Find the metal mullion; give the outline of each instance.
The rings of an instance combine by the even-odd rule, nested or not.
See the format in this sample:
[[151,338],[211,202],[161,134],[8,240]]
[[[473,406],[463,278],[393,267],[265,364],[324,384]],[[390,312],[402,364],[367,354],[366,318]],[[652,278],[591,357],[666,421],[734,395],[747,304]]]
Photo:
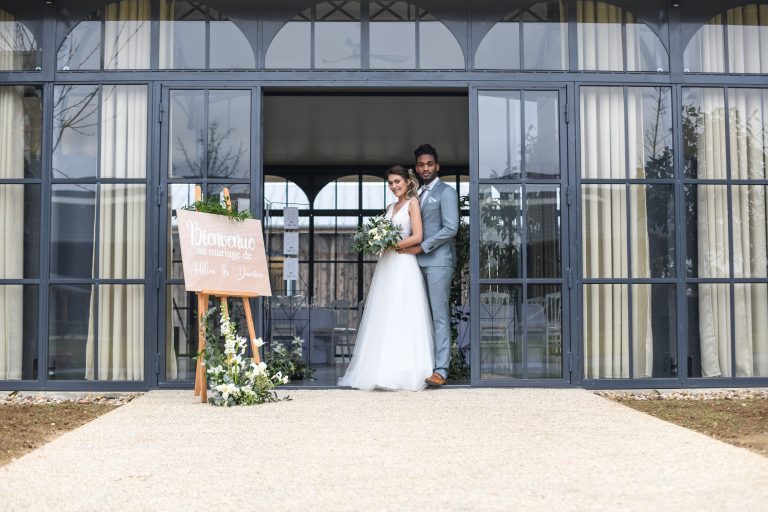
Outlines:
[[723,32],[724,68],[723,72],[726,74],[730,73],[731,66],[729,54],[730,49],[729,46],[728,37],[729,33],[727,20],[727,16],[723,15],[722,23],[723,27]]
[[100,54],[100,66],[99,70],[91,70],[94,71],[102,71],[105,69],[106,61],[105,35],[106,29],[106,12],[104,7],[100,11],[100,15],[101,21],[100,25],[101,29],[100,34],[100,46],[99,50]]
[[203,199],[207,199],[208,195],[208,159],[207,157],[208,153],[209,133],[208,135],[210,99],[210,89],[207,88],[203,90],[204,95],[203,112],[203,127],[204,131],[203,136],[203,155],[205,155],[204,161],[202,164],[202,174],[201,178],[203,191],[202,195]]
[[529,342],[527,313],[528,295],[527,276],[528,278],[527,261],[527,183],[525,179],[527,174],[526,169],[525,126],[525,90],[519,91],[520,105],[520,135],[521,139],[520,174],[522,182],[520,185],[520,215],[521,265],[520,274],[522,282],[522,305],[521,309],[523,336],[522,364],[522,378],[527,380],[528,374],[528,348]]
[[38,351],[37,380],[44,389],[48,381],[47,366],[49,351],[49,320],[50,286],[49,282],[50,276],[51,215],[52,189],[51,183],[52,167],[52,136],[54,103],[53,98],[54,88],[52,83],[47,83],[42,86],[42,133],[41,148],[42,152],[41,173],[41,188],[40,193],[41,205],[39,258],[38,319]]
[[622,71],[626,73],[628,69],[627,44],[627,38],[626,25],[628,14],[626,10],[622,9],[621,33],[622,51]]
[[419,15],[420,7],[414,7],[415,11],[414,21],[415,27],[415,69],[421,69],[421,60],[420,56],[421,52],[421,39],[420,28],[421,20]]
[[0,181],[0,185],[42,185],[43,181],[42,178],[2,178]]
[[[736,343],[735,339],[736,335],[735,318],[735,290],[733,280],[735,276],[735,271],[733,229],[734,224],[733,221],[733,187],[732,178],[731,157],[729,101],[729,89],[726,87],[722,89],[724,103],[725,139],[726,181],[728,220],[729,276],[728,280],[730,303],[729,313],[730,323],[731,376],[735,379],[736,373]],[[728,62],[727,53],[727,36],[725,37],[726,43],[726,62]]]
[[206,7],[205,33],[205,65],[206,69],[211,69],[210,62],[210,16],[209,7]]
[[312,6],[310,14],[310,70],[314,70],[316,67],[316,60],[315,56],[316,50],[316,6]]
[[370,19],[369,2],[360,2],[360,19],[361,51],[361,61],[360,63],[361,69],[365,70],[370,69]]
[[524,54],[524,24],[521,18],[518,22],[518,53],[521,71],[525,69]]
[[[630,379],[634,379],[634,361],[633,350],[634,346],[633,317],[633,297],[634,289],[630,282],[633,275],[632,262],[632,251],[633,241],[631,235],[632,212],[631,211],[631,186],[629,182],[630,166],[629,156],[628,113],[628,88],[622,86],[623,100],[623,116],[624,152],[625,175],[624,178],[624,189],[626,205],[625,218],[626,222],[625,227],[627,235],[627,240],[625,246],[628,267],[627,272],[627,279],[624,283],[627,285],[628,329],[628,374]],[[626,70],[626,45],[624,45],[624,62]],[[625,23],[622,23],[622,36],[625,36]]]
[[[478,89],[470,85],[468,93],[468,109],[469,161],[469,170],[470,182],[469,186],[470,206],[470,244],[469,249],[470,253],[469,272],[469,303],[479,305],[479,248],[480,244],[479,235],[479,216],[478,205],[479,189],[478,180],[479,172],[478,149],[479,121],[477,109],[478,96]],[[471,348],[470,359],[470,384],[477,384],[480,380],[480,354],[481,346],[479,322],[470,321],[470,344]]]

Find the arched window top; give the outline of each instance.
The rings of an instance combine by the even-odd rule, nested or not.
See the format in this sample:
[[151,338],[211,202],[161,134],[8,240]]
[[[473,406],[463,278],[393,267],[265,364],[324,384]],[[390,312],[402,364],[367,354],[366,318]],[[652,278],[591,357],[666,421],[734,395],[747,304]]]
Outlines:
[[651,71],[664,72],[669,70],[668,54],[661,40],[646,24],[638,21],[633,13],[625,10],[620,7],[606,2],[589,0],[577,0],[577,11],[578,70],[624,71]]
[[692,37],[685,50],[683,59],[685,72],[718,73],[744,73],[763,74],[768,73],[768,3],[754,3],[732,8],[708,20]]
[[[226,69],[255,67],[255,55],[249,42],[240,29],[219,11],[199,2],[188,0],[164,0],[159,2],[159,40],[156,47],[159,54],[158,65],[160,69]],[[118,0],[89,15],[74,26],[67,35],[59,48],[57,56],[57,66],[59,70],[138,69],[150,69],[152,47],[151,40],[152,0]]]
[[478,47],[475,58],[475,69],[521,69],[544,70],[568,70],[567,4],[566,0],[548,0],[532,2],[507,14],[490,29]]
[[31,31],[22,23],[18,21],[9,13],[0,9],[0,71],[15,71],[40,70],[40,50],[36,39]]
[[264,184],[264,206],[265,210],[281,210],[288,206],[303,208],[309,208],[310,202],[305,192],[299,185],[292,181],[278,176],[270,175],[265,175]]
[[[484,69],[568,70],[570,66],[568,44],[568,0],[542,0],[529,2],[503,16],[485,36],[478,47],[475,58],[475,69]],[[588,0],[576,0],[576,23],[578,47],[576,69],[591,71],[668,71],[668,54],[661,40],[646,24],[636,21],[634,14],[607,2]]]
[[383,0],[330,0],[318,4],[298,14],[284,25],[272,41],[266,53],[265,66],[272,69],[463,69],[465,65],[464,55],[457,40],[444,24],[423,9],[410,2]]

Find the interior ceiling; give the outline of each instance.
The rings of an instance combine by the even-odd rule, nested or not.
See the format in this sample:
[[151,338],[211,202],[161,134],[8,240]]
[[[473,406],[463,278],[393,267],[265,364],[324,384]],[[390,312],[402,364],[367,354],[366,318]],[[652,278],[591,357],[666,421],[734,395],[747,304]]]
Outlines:
[[287,94],[271,93],[264,97],[264,166],[363,166],[388,167],[395,164],[412,166],[414,149],[420,144],[430,143],[437,149],[441,164],[468,167],[468,100],[466,95],[456,94],[427,95],[377,94]]

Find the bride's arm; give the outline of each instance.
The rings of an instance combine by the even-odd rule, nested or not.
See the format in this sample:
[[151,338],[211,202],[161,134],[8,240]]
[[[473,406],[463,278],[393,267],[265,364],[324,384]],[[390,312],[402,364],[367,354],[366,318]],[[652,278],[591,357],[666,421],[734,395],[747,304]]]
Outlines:
[[403,249],[418,245],[422,242],[423,236],[422,218],[421,217],[419,202],[413,200],[408,204],[411,221],[412,234],[408,237],[400,241],[397,245],[397,249]]

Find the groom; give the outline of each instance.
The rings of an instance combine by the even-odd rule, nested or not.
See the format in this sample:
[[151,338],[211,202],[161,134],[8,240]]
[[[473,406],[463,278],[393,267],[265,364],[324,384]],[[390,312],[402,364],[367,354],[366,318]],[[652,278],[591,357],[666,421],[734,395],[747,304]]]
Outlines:
[[446,383],[450,358],[450,346],[451,342],[449,301],[452,277],[456,259],[454,239],[457,233],[459,218],[457,193],[454,189],[439,180],[438,174],[440,167],[436,149],[428,144],[423,144],[414,151],[416,159],[416,170],[422,181],[419,197],[423,226],[423,239],[422,244],[398,251],[403,253],[416,254],[423,274],[431,309],[434,333],[435,353],[435,367],[432,375],[424,381],[431,386],[441,386]]

